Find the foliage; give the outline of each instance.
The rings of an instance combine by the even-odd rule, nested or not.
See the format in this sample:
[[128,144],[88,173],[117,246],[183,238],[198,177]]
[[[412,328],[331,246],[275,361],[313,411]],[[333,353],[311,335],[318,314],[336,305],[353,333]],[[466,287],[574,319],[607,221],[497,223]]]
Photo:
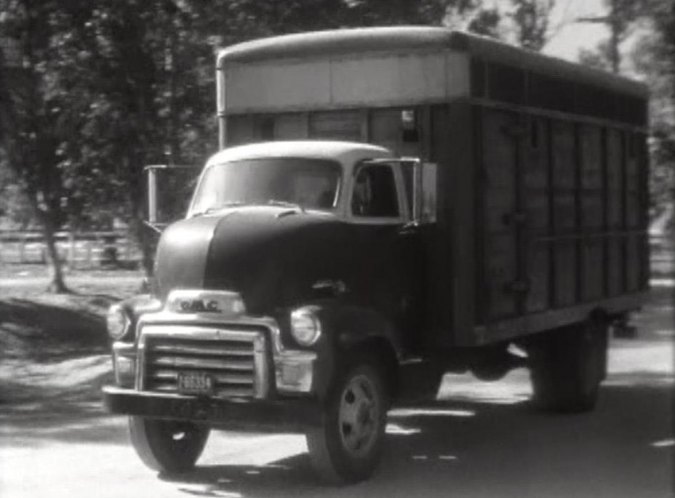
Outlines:
[[621,72],[621,46],[633,32],[634,28],[639,24],[639,20],[650,15],[662,0],[604,0],[607,15],[579,19],[580,22],[585,22],[605,24],[608,28],[610,35],[607,40],[602,42],[596,47],[582,49],[579,54],[579,62],[600,69],[616,72]]
[[[650,88],[651,94],[650,114],[652,131],[651,150],[652,163],[651,186],[651,195],[655,217],[668,208],[672,214],[673,198],[675,194],[675,2],[664,0],[653,3],[649,23],[632,54],[637,71],[643,75]],[[671,214],[670,229],[675,222]]]
[[477,11],[467,26],[467,31],[469,31],[481,35],[498,39],[502,37],[500,30],[500,24],[502,17],[497,9],[492,8],[490,9],[481,9]]
[[30,0],[0,0],[0,31],[11,49],[10,58],[3,52],[0,56],[0,136],[2,140],[2,167],[8,169],[43,228],[46,244],[46,254],[52,271],[51,288],[58,292],[66,291],[61,266],[55,245],[54,232],[63,222],[67,207],[68,189],[65,180],[64,154],[60,145],[64,139],[76,132],[73,119],[78,111],[68,91],[59,85],[59,66],[67,63],[54,56],[55,42],[68,34],[62,30],[55,1],[34,2]]
[[579,51],[578,58],[579,62],[584,65],[597,69],[609,72],[612,72],[612,65],[613,49],[610,42],[606,40],[599,43],[596,47],[590,48],[583,48]]
[[555,0],[511,0],[514,8],[511,17],[515,27],[515,35],[517,44],[522,47],[537,51],[541,50],[544,46],[548,39],[549,23],[550,16],[555,4]]

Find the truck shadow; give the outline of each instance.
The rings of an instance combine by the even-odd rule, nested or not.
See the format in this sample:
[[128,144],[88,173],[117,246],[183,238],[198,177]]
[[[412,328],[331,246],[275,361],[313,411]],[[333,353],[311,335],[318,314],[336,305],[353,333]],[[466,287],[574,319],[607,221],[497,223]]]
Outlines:
[[265,465],[201,465],[192,473],[177,479],[160,476],[164,480],[175,482],[179,490],[189,495],[210,496],[276,496],[281,497],[366,495],[374,492],[378,496],[447,496],[450,489],[455,496],[665,496],[671,487],[673,457],[673,391],[672,380],[666,384],[645,374],[639,382],[610,385],[605,388],[598,408],[594,413],[582,415],[555,415],[536,413],[526,401],[510,404],[446,401],[406,407],[391,414],[383,461],[376,475],[366,482],[340,488],[323,486],[314,479],[307,454],[303,453]]

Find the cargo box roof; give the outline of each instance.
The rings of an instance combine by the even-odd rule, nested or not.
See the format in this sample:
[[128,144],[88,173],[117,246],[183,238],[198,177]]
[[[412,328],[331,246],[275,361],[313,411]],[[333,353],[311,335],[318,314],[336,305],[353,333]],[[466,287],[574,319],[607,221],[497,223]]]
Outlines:
[[647,98],[647,90],[644,84],[622,77],[502,43],[488,38],[444,28],[407,26],[403,27],[382,27],[321,31],[270,37],[242,43],[223,49],[218,56],[218,69],[230,63],[244,63],[283,59],[295,59],[328,57],[381,52],[397,53],[415,51],[428,51],[451,50],[468,53],[472,56],[552,76],[581,82],[643,98]]

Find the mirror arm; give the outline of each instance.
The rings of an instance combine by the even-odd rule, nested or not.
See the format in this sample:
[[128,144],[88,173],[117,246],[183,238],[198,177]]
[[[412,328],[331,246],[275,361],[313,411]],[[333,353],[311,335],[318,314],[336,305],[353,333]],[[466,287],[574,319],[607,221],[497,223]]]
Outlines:
[[157,233],[161,234],[166,225],[167,224],[162,224],[146,220],[144,220],[143,223],[146,226],[150,228]]

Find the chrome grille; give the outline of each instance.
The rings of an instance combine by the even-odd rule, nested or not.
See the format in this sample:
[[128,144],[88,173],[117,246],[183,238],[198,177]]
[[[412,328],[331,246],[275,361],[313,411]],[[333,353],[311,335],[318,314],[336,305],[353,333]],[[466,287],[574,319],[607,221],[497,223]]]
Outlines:
[[[262,397],[266,389],[265,360],[263,334],[220,331],[217,339],[207,338],[189,338],[190,330],[181,330],[179,334],[174,333],[178,327],[172,327],[174,334],[163,334],[158,331],[144,335],[143,350],[142,389],[149,391],[172,393],[178,392],[178,373],[199,372],[208,374],[214,381],[213,395],[217,397]],[[200,329],[197,333],[202,336],[209,334]],[[154,325],[151,329],[160,329]]]

